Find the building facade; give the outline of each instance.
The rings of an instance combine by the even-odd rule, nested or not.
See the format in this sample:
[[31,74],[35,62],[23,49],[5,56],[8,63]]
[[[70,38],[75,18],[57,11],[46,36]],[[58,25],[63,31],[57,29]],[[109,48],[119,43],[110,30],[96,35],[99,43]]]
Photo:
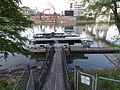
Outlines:
[[75,0],[69,0],[68,2],[68,6],[69,8],[68,9],[73,11],[74,12],[74,16],[84,16],[86,9],[87,8],[82,6],[82,2]]

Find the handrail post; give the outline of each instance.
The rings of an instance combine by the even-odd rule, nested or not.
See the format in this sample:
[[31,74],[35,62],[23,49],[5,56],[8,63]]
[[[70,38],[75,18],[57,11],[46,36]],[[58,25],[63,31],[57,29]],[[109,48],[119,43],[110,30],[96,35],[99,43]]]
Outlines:
[[14,90],[16,90],[17,87],[20,82],[20,81],[24,74],[26,70],[27,69],[25,69],[17,82],[13,89]]
[[64,49],[62,47],[62,58],[63,68],[63,72],[65,76],[64,76],[66,88],[66,90],[70,90],[69,78],[68,77],[67,70],[67,66],[66,68],[67,64],[66,58],[65,54],[66,56],[65,52],[66,53]]

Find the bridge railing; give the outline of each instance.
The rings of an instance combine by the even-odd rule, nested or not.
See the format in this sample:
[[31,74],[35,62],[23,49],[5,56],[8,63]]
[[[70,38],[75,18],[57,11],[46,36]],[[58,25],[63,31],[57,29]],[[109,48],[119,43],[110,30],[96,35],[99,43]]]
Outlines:
[[63,68],[63,72],[65,83],[66,88],[65,86],[66,90],[70,90],[70,84],[68,76],[67,67],[66,52],[62,47],[62,60]]
[[30,70],[30,74],[29,79],[27,85],[26,90],[35,90],[34,81],[33,74],[32,70]]
[[13,90],[25,90],[29,79],[29,76],[30,72],[28,68],[26,68],[22,73],[20,77],[14,87]]
[[50,69],[53,59],[53,58],[55,51],[54,47],[49,48],[51,49],[47,49],[46,57],[45,62],[42,68],[41,74],[38,81],[39,81],[39,85],[38,89],[41,90],[46,80],[46,78],[49,73]]

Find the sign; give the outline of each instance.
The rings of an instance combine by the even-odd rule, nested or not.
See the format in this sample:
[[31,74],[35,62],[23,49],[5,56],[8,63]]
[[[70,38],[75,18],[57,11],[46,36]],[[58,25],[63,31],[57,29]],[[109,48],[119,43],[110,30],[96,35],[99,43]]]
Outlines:
[[81,75],[81,83],[88,85],[90,85],[90,77],[85,76]]

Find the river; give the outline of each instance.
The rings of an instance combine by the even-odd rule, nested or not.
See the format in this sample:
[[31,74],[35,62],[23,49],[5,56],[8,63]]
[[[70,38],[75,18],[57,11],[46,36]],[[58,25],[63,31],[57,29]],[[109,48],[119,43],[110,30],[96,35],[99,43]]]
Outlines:
[[[99,25],[91,23],[87,23],[67,24],[58,24],[48,23],[50,24],[36,25],[32,28],[30,28],[26,29],[26,31],[21,33],[21,35],[28,38],[28,39],[32,39],[34,34],[40,33],[53,32],[59,33],[64,32],[65,29],[70,29],[74,30],[75,33],[82,37],[86,39],[92,40],[95,42],[90,46],[93,47],[110,47],[107,45],[108,43],[109,42],[117,44],[120,44],[120,41],[117,41],[115,36],[118,36],[119,34],[119,33],[116,26],[113,24],[103,24]],[[73,66],[78,65],[83,69],[94,69],[109,68],[113,68],[117,65],[119,64],[118,61],[119,54],[75,54],[74,56],[73,54],[68,62],[69,67],[75,67]],[[16,54],[16,56],[15,57],[10,54],[8,58],[6,59],[1,58],[0,61],[0,70],[10,70],[19,69],[27,67],[28,62],[29,64],[29,66],[32,67],[41,67],[43,64],[45,56],[43,55],[35,55],[27,57],[24,57],[26,56]]]

